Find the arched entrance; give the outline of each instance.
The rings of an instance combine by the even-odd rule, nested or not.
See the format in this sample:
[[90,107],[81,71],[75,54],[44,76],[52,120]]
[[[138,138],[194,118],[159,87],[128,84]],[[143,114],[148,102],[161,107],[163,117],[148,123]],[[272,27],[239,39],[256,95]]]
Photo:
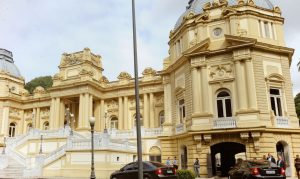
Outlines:
[[181,153],[181,158],[180,156],[181,162],[180,161],[181,165],[182,170],[183,169],[187,169],[188,165],[187,167],[188,162],[187,153],[187,147],[186,146],[182,146],[181,148],[180,155]]
[[161,162],[161,151],[159,147],[155,146],[154,146],[152,147],[151,147],[149,152],[150,156],[149,154],[149,159],[150,161]]
[[246,152],[246,148],[245,145],[239,143],[231,142],[224,142],[222,143],[216,144],[212,146],[211,147],[211,159],[213,175],[217,175],[216,174],[218,168],[218,173],[219,171],[222,176],[227,176],[228,172],[230,169],[230,167],[234,166],[236,162],[236,158],[234,157],[239,156],[235,154],[239,154],[244,153]]
[[286,176],[291,176],[291,172],[290,159],[289,147],[287,142],[283,141],[278,141],[280,142],[277,142],[276,146],[277,156],[281,156],[284,161],[285,161],[286,165]]

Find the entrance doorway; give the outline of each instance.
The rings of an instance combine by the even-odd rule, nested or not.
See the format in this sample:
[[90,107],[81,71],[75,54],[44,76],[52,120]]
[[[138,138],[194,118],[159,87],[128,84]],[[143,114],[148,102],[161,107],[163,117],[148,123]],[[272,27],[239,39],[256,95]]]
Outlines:
[[232,166],[236,165],[236,157],[243,156],[245,156],[246,149],[245,145],[239,143],[231,142],[225,142],[217,144],[211,146],[211,161],[212,171],[213,175],[216,175],[218,171],[218,175],[225,176],[227,176],[228,172]]
[[289,147],[287,143],[288,142],[282,141],[278,141],[280,142],[277,142],[276,146],[277,156],[281,156],[284,161],[285,161],[286,165],[286,176],[291,176],[290,158],[289,151]]
[[188,165],[187,167],[188,160],[187,155],[187,147],[186,146],[182,146],[181,149],[181,163],[180,161],[181,165],[182,170],[183,169],[187,169]]

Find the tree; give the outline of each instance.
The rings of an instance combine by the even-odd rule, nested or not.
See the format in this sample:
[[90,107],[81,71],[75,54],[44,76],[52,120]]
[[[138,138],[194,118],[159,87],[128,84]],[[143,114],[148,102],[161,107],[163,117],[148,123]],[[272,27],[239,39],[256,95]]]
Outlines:
[[39,86],[41,86],[45,89],[47,89],[53,85],[53,81],[51,76],[43,76],[35,78],[27,83],[26,82],[25,89],[26,89],[32,94],[34,89]]
[[297,115],[300,120],[300,93],[298,93],[294,99],[296,110]]

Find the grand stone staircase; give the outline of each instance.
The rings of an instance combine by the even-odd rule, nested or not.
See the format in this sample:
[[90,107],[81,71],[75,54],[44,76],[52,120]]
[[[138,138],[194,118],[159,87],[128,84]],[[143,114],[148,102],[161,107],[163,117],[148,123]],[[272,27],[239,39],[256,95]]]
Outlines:
[[16,161],[10,157],[8,157],[8,167],[4,169],[0,170],[0,177],[1,179],[3,178],[7,179],[14,178],[12,179],[22,178],[24,169],[26,168],[20,164]]

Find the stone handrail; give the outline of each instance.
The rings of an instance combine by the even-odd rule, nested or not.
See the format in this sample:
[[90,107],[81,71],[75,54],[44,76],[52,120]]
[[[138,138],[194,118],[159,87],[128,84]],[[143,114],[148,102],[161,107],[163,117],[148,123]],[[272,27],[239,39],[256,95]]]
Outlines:
[[40,161],[44,163],[43,164],[44,166],[56,160],[61,157],[65,154],[65,151],[67,147],[66,143],[65,145],[64,145],[60,147],[56,150],[50,153],[45,156],[44,156],[43,160]]
[[13,150],[10,146],[6,146],[5,151],[6,154],[15,160],[20,164],[24,166],[26,166],[26,158],[24,156],[17,152]]
[[226,117],[222,118],[218,118],[214,119],[213,124],[213,128],[216,129],[232,128],[236,128],[237,127],[236,125],[236,121],[234,117]]

